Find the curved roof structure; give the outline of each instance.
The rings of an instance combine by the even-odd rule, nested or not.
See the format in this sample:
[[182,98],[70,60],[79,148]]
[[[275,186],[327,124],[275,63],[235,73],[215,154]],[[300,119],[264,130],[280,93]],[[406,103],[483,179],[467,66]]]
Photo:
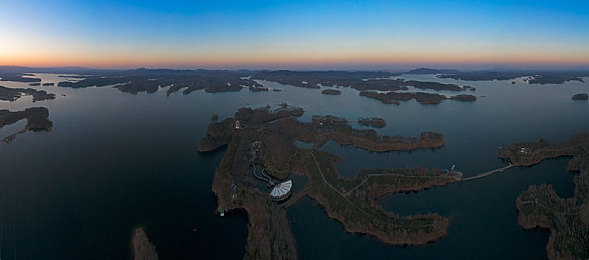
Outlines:
[[286,198],[290,193],[292,186],[292,182],[293,181],[289,180],[288,181],[278,184],[274,187],[270,194],[271,198],[280,200]]

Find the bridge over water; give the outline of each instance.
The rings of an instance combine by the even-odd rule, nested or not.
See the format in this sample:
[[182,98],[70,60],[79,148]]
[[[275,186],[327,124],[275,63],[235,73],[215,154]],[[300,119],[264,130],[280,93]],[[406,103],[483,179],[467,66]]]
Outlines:
[[503,172],[503,171],[512,167],[514,167],[514,165],[510,163],[510,164],[504,167],[481,173],[478,174],[470,177],[460,179],[463,181],[465,181],[477,179],[489,176],[495,173],[499,172]]

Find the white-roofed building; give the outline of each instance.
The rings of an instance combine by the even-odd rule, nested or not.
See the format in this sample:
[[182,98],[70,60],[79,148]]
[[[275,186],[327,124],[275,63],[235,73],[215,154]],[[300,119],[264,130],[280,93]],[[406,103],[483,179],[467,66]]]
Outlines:
[[270,194],[270,197],[272,200],[279,201],[286,199],[290,195],[292,186],[292,182],[293,181],[289,180],[275,185]]

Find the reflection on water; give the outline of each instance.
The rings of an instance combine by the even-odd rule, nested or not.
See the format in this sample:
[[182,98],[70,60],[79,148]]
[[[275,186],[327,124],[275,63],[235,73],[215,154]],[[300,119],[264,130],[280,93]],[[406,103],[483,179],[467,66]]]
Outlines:
[[[474,86],[476,91],[467,93],[485,97],[473,102],[443,102],[437,105],[421,105],[414,101],[402,102],[399,106],[385,105],[378,101],[359,96],[355,89],[343,88],[340,96],[320,95],[321,90],[298,88],[262,81],[267,87],[284,89],[280,92],[193,93],[188,95],[175,93],[166,98],[165,89],[152,94],[129,94],[110,87],[78,89],[44,86],[33,87],[57,94],[56,100],[34,102],[28,97],[13,102],[0,102],[0,109],[20,110],[34,106],[48,107],[54,126],[50,133],[41,135],[25,133],[9,144],[0,144],[0,196],[6,196],[2,208],[6,213],[4,227],[15,227],[3,233],[2,256],[8,259],[14,258],[14,247],[22,259],[117,259],[130,257],[129,244],[134,227],[142,225],[163,259],[223,257],[235,259],[244,256],[247,231],[247,221],[236,213],[224,218],[218,217],[216,200],[211,188],[214,171],[225,151],[202,154],[196,151],[198,140],[204,135],[212,113],[218,114],[220,119],[231,117],[238,108],[244,106],[258,107],[286,102],[306,110],[301,120],[310,121],[312,114],[331,114],[352,119],[370,116],[381,117],[387,121],[386,127],[374,130],[381,134],[415,136],[424,131],[436,131],[445,134],[446,145],[436,150],[423,149],[407,152],[374,153],[329,142],[319,149],[339,154],[344,160],[338,168],[348,178],[364,167],[412,167],[445,168],[454,163],[467,176],[502,166],[506,163],[496,158],[496,149],[502,144],[542,138],[564,139],[575,133],[589,130],[589,103],[570,101],[572,94],[587,92],[587,84],[576,82],[559,85],[530,85],[508,81],[472,82],[436,78],[430,75],[402,75],[405,79],[428,80]],[[389,258],[479,258],[518,257],[544,258],[548,233],[544,231],[525,231],[518,226],[514,199],[529,185],[545,182],[552,183],[561,197],[572,194],[572,174],[565,171],[566,159],[546,161],[532,168],[514,168],[499,174],[470,182],[452,184],[421,193],[386,197],[381,200],[383,207],[404,214],[432,211],[450,217],[451,225],[448,235],[439,241],[422,247],[389,247],[373,238],[345,232],[339,223],[331,219],[310,199],[305,199],[288,210],[300,255],[303,259],[384,257]],[[54,75],[43,75],[42,83],[63,80]],[[6,87],[30,87],[26,83],[0,82]],[[304,177],[292,175],[294,183],[305,182]]]

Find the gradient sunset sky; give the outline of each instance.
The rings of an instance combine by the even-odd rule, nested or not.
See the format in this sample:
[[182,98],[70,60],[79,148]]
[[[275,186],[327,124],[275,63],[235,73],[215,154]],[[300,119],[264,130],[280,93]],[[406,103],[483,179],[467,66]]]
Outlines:
[[156,68],[284,68],[307,69],[317,68],[378,69],[408,66],[459,67],[578,67],[589,68],[589,1],[296,1],[82,1],[61,1],[2,0],[0,4],[0,65],[49,66],[75,66],[121,68],[145,67]]

